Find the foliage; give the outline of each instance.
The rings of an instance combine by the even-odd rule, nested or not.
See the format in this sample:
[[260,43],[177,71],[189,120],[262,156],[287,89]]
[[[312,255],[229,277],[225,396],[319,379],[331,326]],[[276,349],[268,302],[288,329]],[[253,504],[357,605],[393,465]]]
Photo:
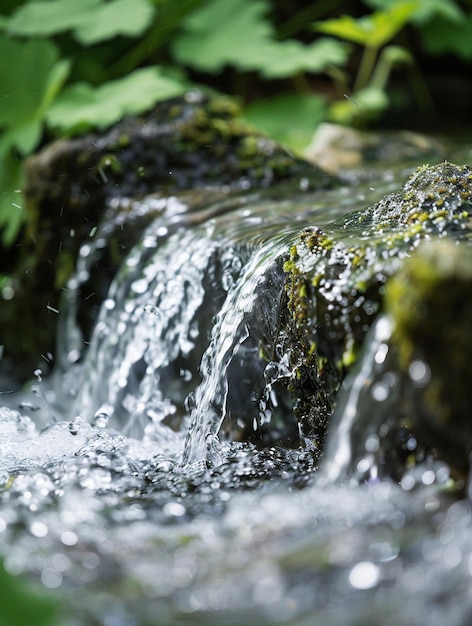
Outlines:
[[33,624],[36,626],[53,626],[58,624],[59,610],[56,602],[44,594],[34,589],[23,580],[11,575],[7,573],[2,565],[0,565],[0,624],[3,626],[17,626],[20,624]]
[[[349,124],[366,124],[391,106],[387,83],[394,68],[411,68],[415,62],[410,39],[401,36],[410,28],[428,54],[455,54],[466,61],[472,60],[472,11],[464,12],[459,0],[365,0],[312,2],[283,22],[279,0],[80,0],[4,0],[0,12],[0,228],[4,244],[13,243],[25,218],[20,190],[23,184],[22,166],[24,159],[50,137],[106,127],[126,115],[143,112],[161,100],[181,94],[193,86],[220,90],[238,98],[249,122],[300,152],[321,120],[332,119]],[[350,7],[349,14],[339,15],[338,4]]]

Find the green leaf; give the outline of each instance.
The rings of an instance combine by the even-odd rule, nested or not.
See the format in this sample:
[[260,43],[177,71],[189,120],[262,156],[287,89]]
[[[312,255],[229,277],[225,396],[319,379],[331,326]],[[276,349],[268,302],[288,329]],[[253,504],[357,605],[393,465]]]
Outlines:
[[337,18],[316,23],[315,28],[320,31],[367,47],[378,48],[384,45],[394,37],[403,27],[414,13],[417,7],[417,2],[401,2],[384,11],[378,11],[364,17],[356,19],[347,15]]
[[183,34],[175,39],[172,45],[172,53],[177,62],[208,72],[217,72],[227,65],[235,65],[241,68],[255,54],[260,57],[270,53],[273,34],[272,26],[264,16],[268,12],[269,6],[265,0],[210,0],[190,14],[182,23]]
[[39,144],[44,113],[63,84],[71,67],[67,60],[57,62],[58,52],[53,43],[42,40],[33,40],[22,42],[9,39],[0,34],[0,83],[2,87],[0,94],[0,127],[4,127],[2,141],[5,150],[13,146],[17,147],[24,155],[30,152]]
[[305,45],[295,40],[278,43],[273,43],[270,55],[265,57],[255,55],[246,61],[246,69],[259,69],[262,75],[267,78],[281,78],[291,76],[301,71],[316,73],[322,72],[329,66],[333,65],[340,66],[346,63],[349,49],[347,45],[329,38],[322,38],[310,45]]
[[115,0],[105,3],[100,0],[47,0],[30,2],[19,9],[11,19],[7,26],[8,32],[14,35],[31,36],[49,36],[72,30],[77,40],[86,45],[109,39],[118,35],[136,36],[142,33],[152,21],[154,9],[148,0]]
[[1,136],[0,149],[0,153],[9,149],[15,148],[24,155],[30,154],[36,147],[40,141],[42,133],[42,120],[32,118],[4,131]]
[[321,72],[329,65],[337,65],[345,63],[347,58],[347,49],[345,45],[329,39],[322,39],[310,45],[306,45],[294,40],[280,42],[276,40],[272,26],[266,16],[270,5],[264,0],[211,0],[187,17],[182,24],[184,33],[174,41],[172,49],[174,57],[181,63],[208,72],[219,72],[228,64],[245,71],[257,71],[267,78],[281,78],[291,76],[301,71]]
[[139,113],[152,107],[155,103],[184,93],[187,87],[182,83],[166,77],[161,74],[158,68],[145,68],[136,71],[126,77],[106,83],[99,87],[93,87],[85,83],[77,83],[65,89],[55,101],[47,113],[47,120],[52,127],[68,131],[81,131],[91,127],[104,128],[120,120],[125,115]]
[[[463,13],[460,8],[454,0],[417,0],[417,7],[409,20],[414,23],[421,24],[425,23],[434,17],[441,17],[446,20],[458,23],[463,17]],[[365,3],[372,8],[381,10],[390,9],[396,6],[404,3],[404,0],[364,0]]]
[[434,20],[423,28],[422,32],[424,45],[429,52],[433,54],[442,54],[453,53],[467,62],[472,61],[472,15],[463,18],[459,25],[451,22],[446,22],[438,18]]
[[117,0],[104,5],[90,17],[88,21],[81,26],[75,29],[75,36],[78,41],[85,45],[112,38],[118,35],[129,36],[131,37],[140,35],[151,24],[155,10],[147,0]]
[[97,8],[101,6],[101,0],[66,0],[47,0],[45,1],[32,1],[19,8],[8,24],[8,32],[14,35],[29,36],[48,36],[67,31],[81,26],[90,20]]
[[322,97],[315,95],[290,93],[258,101],[245,109],[244,116],[246,120],[260,131],[300,153],[310,142],[316,128],[326,115],[325,103]]

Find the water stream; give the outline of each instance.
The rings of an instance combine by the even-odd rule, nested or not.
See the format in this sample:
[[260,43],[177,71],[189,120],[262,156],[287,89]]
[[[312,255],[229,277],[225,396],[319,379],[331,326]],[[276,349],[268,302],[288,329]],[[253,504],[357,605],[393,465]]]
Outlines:
[[[358,375],[348,384],[342,417],[329,446],[324,469],[317,475],[304,447],[281,445],[276,436],[270,445],[258,445],[259,432],[295,427],[287,398],[279,394],[276,383],[286,363],[270,363],[259,354],[258,339],[275,335],[282,285],[277,265],[304,225],[325,224],[352,210],[368,205],[405,181],[405,169],[378,180],[325,192],[278,192],[279,200],[267,192],[242,194],[229,212],[215,201],[202,219],[187,220],[184,206],[176,205],[151,223],[118,270],[103,301],[90,340],[83,337],[77,317],[81,286],[87,281],[108,235],[101,231],[81,249],[78,268],[65,295],[54,373],[48,378],[37,372],[27,390],[0,395],[0,546],[8,572],[28,575],[67,602],[60,626],[128,626],[198,624],[366,625],[465,624],[472,616],[472,514],[468,499],[459,500],[447,493],[450,478],[447,466],[439,462],[411,469],[399,483],[376,476],[372,463],[363,473],[364,485],[336,483],[368,456],[369,450],[352,448],[353,397],[362,394],[364,381],[373,377],[372,365],[384,342],[385,320],[372,329]],[[369,432],[363,431],[357,441],[369,442]]]

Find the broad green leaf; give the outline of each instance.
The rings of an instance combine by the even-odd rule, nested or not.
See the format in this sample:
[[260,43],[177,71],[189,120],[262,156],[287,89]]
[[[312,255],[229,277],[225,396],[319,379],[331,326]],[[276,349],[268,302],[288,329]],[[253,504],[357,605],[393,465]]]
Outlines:
[[231,65],[245,71],[257,71],[267,78],[280,78],[290,76],[301,71],[321,72],[330,64],[336,65],[345,63],[347,55],[346,45],[325,38],[308,46],[294,40],[278,42],[275,37],[272,26],[265,16],[269,7],[265,0],[211,0],[187,17],[183,24],[184,33],[174,41],[173,48],[174,57],[183,64],[209,72],[218,72],[226,66]]
[[426,48],[430,53],[437,54],[442,54],[453,53],[467,62],[472,61],[472,15],[465,16],[459,25],[451,22],[445,22],[439,18],[434,20],[423,28],[422,33],[422,39]]
[[30,36],[48,36],[67,31],[81,26],[90,21],[98,8],[102,4],[101,0],[57,0],[39,0],[23,5],[12,17],[8,25],[8,32],[15,35]]
[[260,57],[269,52],[273,36],[272,26],[264,16],[268,10],[268,3],[264,0],[211,0],[190,14],[182,23],[183,34],[175,39],[172,46],[173,57],[180,63],[209,72],[217,72],[227,65],[235,65],[240,67],[255,54]]
[[310,45],[306,45],[294,40],[277,43],[273,42],[270,56],[262,57],[255,56],[246,60],[245,69],[251,69],[260,70],[261,74],[267,78],[281,78],[291,76],[302,71],[316,73],[324,71],[327,66],[334,65],[338,66],[346,63],[348,56],[348,46],[330,38],[322,38]]
[[142,33],[152,21],[154,9],[148,0],[115,0],[105,3],[101,0],[47,0],[45,1],[34,1],[25,5],[18,10],[8,23],[7,28],[8,32],[15,35],[30,36],[48,36],[72,30],[77,40],[84,44],[91,44],[119,35],[136,36]]
[[91,127],[103,128],[117,122],[125,115],[139,113],[153,106],[156,102],[182,94],[186,89],[185,85],[162,75],[157,68],[145,68],[136,71],[126,77],[106,83],[100,87],[93,87],[85,83],[78,83],[66,88],[54,102],[46,115],[48,122],[52,127],[68,131],[81,131]]
[[[418,24],[422,24],[427,22],[434,17],[441,17],[446,20],[458,23],[463,17],[463,12],[454,0],[418,0],[417,7],[411,16],[410,21]],[[367,5],[375,9],[381,10],[390,9],[400,4],[404,4],[404,0],[363,0]]]
[[414,13],[417,7],[417,1],[413,2],[402,2],[385,11],[378,11],[364,17],[356,19],[347,15],[315,24],[316,30],[368,47],[378,48],[384,45],[394,37],[403,27]]
[[290,93],[259,101],[246,108],[243,115],[248,122],[262,132],[299,153],[309,144],[316,128],[326,115],[325,103],[322,97],[315,95]]
[[18,123],[22,123],[35,115],[49,83],[51,71],[59,57],[56,47],[50,42],[41,40],[17,41],[11,40],[0,34],[0,83],[1,87],[0,98],[0,125],[13,126]]
[[0,128],[4,126],[2,141],[4,151],[14,146],[24,154],[30,153],[38,144],[41,138],[44,113],[62,86],[68,74],[70,65],[67,59],[57,62],[58,54],[56,47],[50,42],[42,40],[32,40],[24,42],[11,40],[0,34],[0,57],[3,61],[0,65]]
[[42,133],[42,120],[32,118],[7,129],[1,134],[0,149],[0,154],[14,147],[24,155],[30,154],[36,147],[39,143]]
[[108,39],[118,35],[131,36],[139,36],[150,24],[154,14],[154,9],[147,0],[115,0],[104,5],[91,16],[89,20],[75,30],[75,36],[78,41],[85,45]]

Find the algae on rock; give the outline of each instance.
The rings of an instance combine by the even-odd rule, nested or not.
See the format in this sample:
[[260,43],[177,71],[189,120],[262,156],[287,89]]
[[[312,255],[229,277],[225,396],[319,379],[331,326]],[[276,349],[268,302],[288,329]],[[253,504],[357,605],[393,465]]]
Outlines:
[[456,241],[470,239],[472,223],[472,170],[467,166],[460,167],[446,162],[435,166],[419,168],[408,180],[400,191],[389,195],[371,207],[351,213],[341,219],[322,228],[316,227],[304,229],[290,252],[284,266],[286,274],[286,309],[282,311],[279,345],[279,354],[288,353],[290,374],[287,383],[293,395],[294,411],[304,436],[321,452],[330,416],[336,403],[336,394],[347,372],[355,361],[367,332],[382,308],[386,283],[402,266],[405,259],[412,255],[422,240],[447,236]]

